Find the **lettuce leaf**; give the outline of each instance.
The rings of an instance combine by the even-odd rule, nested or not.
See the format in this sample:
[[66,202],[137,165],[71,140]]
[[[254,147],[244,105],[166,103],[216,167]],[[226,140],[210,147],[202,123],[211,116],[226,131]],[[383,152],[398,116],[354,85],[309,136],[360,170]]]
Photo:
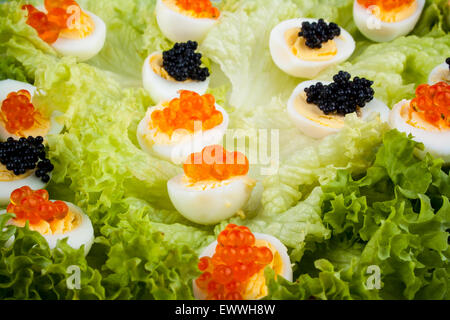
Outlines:
[[98,55],[88,61],[88,63],[105,71],[108,71],[108,76],[115,78],[124,87],[141,87],[142,78],[141,75],[142,66],[146,57],[153,52],[159,50],[167,50],[170,46],[170,42],[163,36],[156,23],[156,17],[153,13],[156,4],[156,0],[150,1],[136,1],[132,0],[120,1],[115,2],[106,0],[100,0],[98,1],[80,1],[80,5],[103,19],[107,26],[107,36],[104,47]]
[[[8,214],[1,214],[0,220],[0,299],[101,299],[105,297],[105,291],[101,283],[102,278],[100,272],[89,266],[84,256],[84,247],[76,250],[67,245],[66,241],[60,241],[55,249],[51,252],[45,239],[38,233],[25,228],[17,228],[13,226],[6,226],[6,222],[12,217]],[[80,288],[71,289],[67,284],[71,279],[72,272],[70,267],[78,267],[80,271]],[[16,237],[10,246],[6,244],[12,236]]]
[[334,179],[337,171],[344,168],[352,172],[363,172],[371,163],[374,157],[374,152],[381,142],[381,137],[388,128],[386,124],[375,119],[369,122],[361,121],[355,115],[346,117],[346,125],[343,130],[336,134],[327,137],[319,142],[304,149],[300,149],[292,154],[289,159],[282,163],[278,174],[267,178],[264,182],[265,189],[263,194],[262,201],[265,210],[269,212],[283,212],[295,204],[310,190],[307,186],[314,185],[318,181],[322,183]]
[[249,0],[240,2],[238,7],[233,13],[223,12],[220,24],[211,30],[201,45],[199,50],[214,62],[219,65],[231,83],[230,105],[237,108],[251,109],[256,105],[265,105],[274,96],[281,96],[287,98],[295,86],[296,80],[290,77],[277,68],[273,62],[268,49],[270,30],[281,21],[296,17],[296,6],[289,1],[275,0]]
[[353,21],[353,16],[348,12],[352,12],[354,0],[292,0],[299,8],[301,13],[301,17],[314,18],[322,18],[328,21],[334,22],[341,26],[345,29],[350,33],[355,36],[357,32],[357,28]]
[[223,222],[216,226],[215,231],[216,237],[219,232],[225,228],[228,223],[232,223],[248,226],[252,231],[262,233],[269,234],[277,238],[290,249],[290,257],[292,261],[300,261],[305,250],[305,245],[310,242],[322,242],[330,237],[330,230],[322,223],[321,212],[322,198],[323,194],[321,188],[315,188],[306,199],[282,213],[272,212],[260,212],[254,217],[235,217]]
[[0,80],[11,79],[24,82],[34,83],[34,76],[26,71],[22,64],[12,57],[4,55],[0,55]]
[[[448,175],[440,169],[442,161],[428,156],[423,160],[414,159],[414,150],[418,145],[403,134],[393,129],[384,135],[383,142],[372,165],[361,178],[355,179],[349,172],[343,171],[338,172],[336,179],[322,185],[323,194],[322,211],[324,225],[331,229],[332,235],[328,241],[308,247],[297,269],[300,273],[295,285],[300,287],[297,293],[309,292],[313,297],[323,299],[448,299],[450,294],[449,234],[450,222],[450,203],[447,195],[441,195],[439,201],[432,202],[429,195],[434,193],[433,186],[436,175],[436,170],[440,170],[439,179],[448,179]],[[271,282],[276,297],[303,298],[292,294],[292,285]],[[380,288],[370,287],[372,272],[377,269],[380,271]],[[324,281],[324,271],[327,271],[328,280]]]
[[192,280],[200,274],[197,268],[198,254],[188,245],[175,244],[166,240],[166,233],[156,230],[148,218],[134,214],[122,219],[119,224],[108,231],[108,238],[103,237],[100,241],[109,247],[107,258],[102,270],[106,275],[103,282],[105,286],[108,299],[163,299],[167,300],[182,299],[193,299],[192,288]]
[[17,41],[22,42],[28,42],[41,51],[45,53],[55,55],[56,53],[52,47],[40,39],[35,29],[34,29],[26,23],[26,19],[27,11],[21,9],[22,5],[25,4],[25,1],[9,1],[0,5],[0,15],[2,18],[0,21],[0,49],[4,54],[8,49],[8,42],[15,39]]
[[421,17],[413,31],[413,34],[420,36],[424,36],[439,37],[444,36],[450,29],[450,19],[449,14],[450,10],[450,6],[446,0],[427,0],[424,10]]

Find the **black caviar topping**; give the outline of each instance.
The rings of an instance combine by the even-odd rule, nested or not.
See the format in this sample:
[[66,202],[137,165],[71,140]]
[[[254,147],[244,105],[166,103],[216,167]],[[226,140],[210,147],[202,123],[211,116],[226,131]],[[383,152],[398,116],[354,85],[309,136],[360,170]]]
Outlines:
[[27,171],[37,169],[35,175],[45,183],[47,183],[50,179],[49,173],[54,169],[54,167],[50,160],[46,158],[45,146],[43,144],[44,139],[40,136],[36,137],[21,138],[17,140],[13,138],[8,138],[6,142],[0,142],[0,162],[5,166],[7,170],[12,171],[16,176],[23,174]]
[[337,24],[332,22],[328,24],[322,19],[319,19],[318,22],[303,22],[302,25],[301,30],[298,35],[306,39],[306,45],[313,49],[318,49],[322,48],[322,43],[326,43],[328,41],[333,39],[341,34],[341,30]]
[[354,77],[353,81],[350,80],[351,76],[348,72],[341,71],[333,77],[334,82],[328,85],[325,85],[320,82],[305,89],[307,97],[307,102],[315,104],[326,114],[336,113],[337,114],[344,115],[355,112],[359,108],[363,107],[374,98],[374,91],[371,87],[374,82],[364,78]]
[[198,43],[194,41],[189,41],[185,43],[176,43],[172,49],[163,52],[163,67],[168,73],[172,77],[177,81],[184,81],[190,79],[198,81],[205,81],[210,75],[208,68],[204,68],[200,67],[202,63],[201,61],[202,55],[201,53],[196,53],[195,51],[198,47]]
[[448,65],[449,67],[449,71],[450,69],[450,58],[449,56],[446,60],[446,62]]

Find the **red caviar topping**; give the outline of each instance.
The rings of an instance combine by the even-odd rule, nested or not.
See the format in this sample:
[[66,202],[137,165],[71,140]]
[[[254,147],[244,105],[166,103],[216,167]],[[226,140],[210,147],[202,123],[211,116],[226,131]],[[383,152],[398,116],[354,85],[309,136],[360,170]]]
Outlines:
[[450,129],[450,85],[444,82],[439,82],[431,86],[427,84],[423,84],[417,87],[416,92],[416,97],[412,100],[410,105],[413,112],[417,112],[421,117],[423,119],[436,127]]
[[7,213],[13,213],[17,216],[13,220],[29,220],[30,224],[36,224],[43,220],[49,222],[56,220],[63,219],[68,214],[69,209],[66,203],[62,201],[54,201],[56,202],[49,201],[49,194],[45,189],[33,191],[29,186],[24,186],[12,192],[10,196],[10,203],[7,208]]
[[358,3],[363,6],[367,8],[371,7],[372,6],[376,6],[380,7],[383,11],[390,11],[399,8],[403,6],[407,6],[413,3],[416,0],[358,0]]
[[198,266],[203,273],[195,280],[198,287],[207,292],[207,300],[242,300],[244,291],[246,287],[248,280],[273,261],[273,256],[272,251],[266,247],[259,247],[255,246],[255,237],[247,227],[230,224],[218,235],[218,244],[215,252],[212,258],[208,257],[204,257],[200,258]]
[[243,154],[239,152],[229,152],[219,145],[206,146],[201,152],[191,154],[186,161],[183,166],[186,177],[187,176],[195,181],[210,180],[216,180],[221,181],[226,180],[233,176],[239,176],[247,174],[249,167],[249,163],[247,157]]
[[159,130],[171,136],[174,131],[178,129],[184,129],[194,133],[196,128],[195,126],[196,122],[201,123],[202,130],[210,130],[223,122],[223,114],[215,108],[215,98],[210,94],[206,94],[202,96],[192,91],[182,90],[179,98],[176,98],[170,101],[168,106],[161,110],[157,110],[152,113],[151,118],[154,126],[159,128]]
[[20,90],[17,92],[13,92],[9,93],[6,99],[2,103],[0,116],[5,123],[5,128],[8,132],[12,134],[16,134],[23,130],[27,130],[33,127],[37,121],[37,117],[41,114],[36,110],[31,102],[31,94],[26,90]]
[[26,5],[22,6],[22,9],[26,9],[28,13],[27,23],[37,31],[40,38],[50,44],[55,42],[58,38],[61,31],[67,28],[69,19],[73,13],[68,7],[75,6],[81,11],[79,5],[73,0],[45,0],[44,4],[47,11],[47,14],[38,10],[32,5]]
[[213,6],[210,0],[177,0],[176,5],[181,8],[188,11],[194,11],[196,15],[202,18],[212,18],[216,19],[220,16],[220,12],[217,8]]

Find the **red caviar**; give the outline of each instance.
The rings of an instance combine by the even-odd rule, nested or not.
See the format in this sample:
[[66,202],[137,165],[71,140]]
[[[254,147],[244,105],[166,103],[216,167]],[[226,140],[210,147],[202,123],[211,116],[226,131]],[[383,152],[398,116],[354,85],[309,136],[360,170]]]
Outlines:
[[410,105],[412,110],[418,113],[421,117],[421,118],[437,127],[449,129],[450,127],[450,85],[444,82],[439,82],[433,85],[423,84],[417,87],[416,92],[416,97],[412,100]]
[[220,16],[220,12],[217,8],[213,6],[210,0],[177,0],[176,2],[177,6],[185,10],[192,11],[194,11],[196,15],[202,18],[212,18],[216,19]]
[[255,246],[255,236],[247,227],[230,224],[218,235],[218,243],[213,257],[201,257],[198,264],[198,268],[203,273],[195,280],[198,287],[207,293],[207,300],[242,300],[243,296],[248,280],[273,261],[273,256],[272,251],[267,247],[259,247]]
[[201,152],[191,154],[183,165],[185,175],[195,181],[210,180],[217,180],[221,181],[226,180],[233,176],[239,176],[247,174],[249,169],[249,162],[246,156],[239,152],[229,152],[219,145],[206,146]]
[[36,224],[43,220],[49,222],[56,220],[63,219],[68,214],[69,209],[66,203],[62,201],[54,201],[56,202],[49,201],[49,195],[47,191],[42,189],[34,191],[28,186],[24,186],[12,192],[10,196],[10,203],[7,208],[7,213],[13,213],[17,216],[13,220],[29,220],[30,224]]
[[358,3],[363,6],[367,8],[371,7],[372,6],[377,6],[384,11],[390,11],[399,8],[403,6],[408,6],[412,4],[415,0],[358,0]]
[[72,13],[67,9],[72,6],[77,6],[81,13],[81,10],[79,6],[74,0],[45,0],[44,4],[47,11],[47,14],[38,10],[32,5],[24,5],[21,9],[26,9],[28,12],[27,24],[33,27],[37,31],[40,38],[50,44],[55,42],[58,38],[61,31],[67,28],[67,23]]
[[159,128],[159,130],[171,136],[174,131],[178,129],[184,129],[193,132],[196,128],[195,123],[200,121],[202,130],[210,130],[223,122],[223,114],[215,108],[215,98],[210,94],[206,94],[202,96],[192,91],[182,90],[179,98],[176,98],[170,101],[168,106],[161,110],[156,110],[150,115],[154,126]]
[[31,95],[29,91],[25,90],[20,90],[17,92],[13,92],[9,93],[6,99],[2,102],[0,118],[5,122],[5,128],[8,132],[12,134],[16,134],[23,130],[27,130],[33,127],[37,121],[37,117],[41,114],[36,110],[31,102]]

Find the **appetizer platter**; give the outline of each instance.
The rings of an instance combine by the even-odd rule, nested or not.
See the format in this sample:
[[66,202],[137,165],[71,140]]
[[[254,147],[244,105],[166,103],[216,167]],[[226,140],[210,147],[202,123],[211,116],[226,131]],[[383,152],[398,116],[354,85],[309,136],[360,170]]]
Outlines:
[[445,0],[0,0],[0,299],[195,300],[381,300],[450,300],[450,3]]

